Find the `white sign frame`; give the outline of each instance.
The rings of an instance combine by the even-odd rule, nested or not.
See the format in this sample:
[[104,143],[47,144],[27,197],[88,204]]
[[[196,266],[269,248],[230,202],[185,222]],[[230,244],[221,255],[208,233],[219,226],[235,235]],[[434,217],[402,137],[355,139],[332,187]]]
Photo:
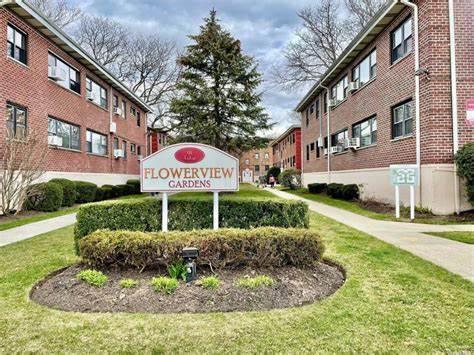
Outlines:
[[[400,217],[400,186],[409,186],[410,190],[410,219],[413,220],[415,219],[415,186],[419,186],[419,179],[420,179],[418,166],[415,164],[400,164],[396,165],[390,165],[390,180],[391,184],[395,187],[395,198],[396,214],[396,218],[399,219]],[[398,170],[410,170],[414,171],[414,182],[403,182],[397,183],[394,179],[393,173]]]
[[[239,159],[223,151],[211,146],[199,143],[178,143],[164,148],[148,156],[140,161],[140,184],[141,192],[158,192],[162,193],[162,231],[168,232],[168,193],[172,192],[213,192],[213,227],[216,231],[219,226],[219,201],[218,196],[219,192],[239,191]],[[159,169],[166,168],[168,163],[173,166],[169,168],[178,169],[193,170],[198,173],[200,169],[213,169],[200,166],[207,156],[206,152],[211,154],[214,162],[226,161],[233,170],[231,178],[226,180],[223,187],[208,187],[191,188],[187,187],[178,189],[174,188],[150,187],[144,188],[144,179],[145,169],[152,169],[146,165],[151,162],[155,163],[152,167]],[[179,160],[175,155],[187,148],[195,151],[199,151],[203,154],[201,159],[193,162]],[[162,156],[168,160],[161,162],[162,161],[155,162],[153,161]],[[209,179],[223,179],[220,177],[214,176],[209,172]],[[186,178],[186,173],[183,179],[196,179],[194,178]],[[172,154],[173,159],[170,159],[170,154]],[[154,170],[151,172],[153,178]],[[181,172],[178,177],[181,178]],[[164,178],[161,180],[170,180]]]

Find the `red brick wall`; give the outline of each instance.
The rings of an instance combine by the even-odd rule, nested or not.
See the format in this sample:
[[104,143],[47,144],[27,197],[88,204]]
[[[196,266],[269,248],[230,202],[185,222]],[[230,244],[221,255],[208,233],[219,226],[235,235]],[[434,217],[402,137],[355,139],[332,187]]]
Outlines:
[[[272,144],[273,150],[273,165],[282,168],[289,168],[294,166],[291,166],[292,157],[296,156],[296,160],[294,168],[301,169],[301,128],[296,128],[287,133],[283,136],[280,136],[277,141],[278,142]],[[290,136],[295,135],[295,143],[290,143]],[[288,159],[290,159],[290,163],[288,163]]]
[[[50,148],[47,170],[53,171],[93,173],[105,173],[138,174],[139,170],[137,155],[132,155],[130,151],[131,142],[141,146],[142,154],[145,154],[146,114],[140,110],[141,118],[141,127],[137,126],[136,118],[130,114],[131,101],[127,99],[127,119],[125,120],[113,114],[113,121],[117,123],[117,138],[127,141],[127,159],[113,159],[113,135],[109,133],[110,112],[86,100],[86,75],[107,88],[109,105],[114,94],[122,98],[120,94],[115,91],[111,92],[110,87],[87,71],[85,67],[70,57],[51,42],[4,7],[0,12],[0,77],[0,117],[6,117],[6,102],[9,101],[28,108],[28,129],[43,133],[47,145],[47,124],[49,115],[73,124],[79,125],[81,129],[81,152]],[[48,51],[53,52],[71,65],[80,70],[81,82],[81,96],[58,85],[54,81],[48,80]],[[6,56],[6,32],[8,21],[28,34],[27,42],[28,64],[27,67],[11,59]],[[108,135],[108,157],[90,155],[86,153],[86,128]],[[5,135],[5,123],[0,125],[0,137],[3,141]]]

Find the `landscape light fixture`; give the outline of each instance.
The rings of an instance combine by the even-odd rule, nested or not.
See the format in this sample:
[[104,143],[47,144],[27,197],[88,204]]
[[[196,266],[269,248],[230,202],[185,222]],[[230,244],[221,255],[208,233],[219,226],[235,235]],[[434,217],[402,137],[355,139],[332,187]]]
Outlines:
[[185,247],[182,251],[182,257],[183,257],[186,268],[186,282],[188,283],[196,279],[197,277],[197,270],[195,260],[198,258],[199,254],[199,249],[194,247]]

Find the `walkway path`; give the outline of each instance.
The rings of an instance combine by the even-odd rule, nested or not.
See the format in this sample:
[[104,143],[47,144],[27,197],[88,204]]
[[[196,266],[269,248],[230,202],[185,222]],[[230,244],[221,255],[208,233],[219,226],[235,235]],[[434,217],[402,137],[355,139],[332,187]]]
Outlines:
[[18,227],[10,229],[4,231],[0,231],[0,247],[26,239],[45,233],[70,225],[74,224],[76,221],[76,213],[66,215],[45,220],[28,224]]
[[438,225],[411,223],[384,221],[376,220],[338,208],[321,203],[313,201],[288,193],[274,189],[266,189],[284,199],[302,200],[307,203],[311,210],[373,236],[407,251],[446,269],[467,279],[474,282],[474,245],[471,245],[447,239],[423,234],[423,232],[471,231],[474,231],[474,225]]

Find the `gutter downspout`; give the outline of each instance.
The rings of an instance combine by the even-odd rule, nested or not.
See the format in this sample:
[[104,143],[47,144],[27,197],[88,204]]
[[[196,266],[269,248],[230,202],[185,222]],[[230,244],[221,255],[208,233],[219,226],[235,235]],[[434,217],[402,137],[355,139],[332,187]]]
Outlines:
[[[325,94],[326,96],[326,100],[327,122],[327,153],[328,151],[327,158],[327,164],[328,180],[328,184],[331,183],[331,153],[330,154],[331,147],[330,126],[330,108],[331,110],[329,103],[330,98],[329,97],[329,88],[321,84],[320,87],[326,90]],[[321,130],[319,134],[322,134]],[[324,99],[323,97],[323,101],[324,103]]]
[[414,27],[414,45],[415,67],[415,115],[416,137],[416,164],[419,172],[418,177],[418,185],[419,205],[422,206],[422,202],[421,171],[421,142],[420,111],[420,76],[419,72],[420,68],[419,49],[419,40],[418,7],[417,5],[407,0],[399,0],[399,2],[413,9]]
[[[456,59],[455,36],[455,28],[454,7],[453,0],[448,0],[450,46],[450,63],[451,85],[451,94],[452,116],[453,153],[453,157],[459,149],[458,124],[458,113],[457,108],[458,104],[457,99],[457,90]],[[457,167],[454,162],[454,196],[455,210],[456,214],[460,214],[460,199],[459,178],[457,174]]]

